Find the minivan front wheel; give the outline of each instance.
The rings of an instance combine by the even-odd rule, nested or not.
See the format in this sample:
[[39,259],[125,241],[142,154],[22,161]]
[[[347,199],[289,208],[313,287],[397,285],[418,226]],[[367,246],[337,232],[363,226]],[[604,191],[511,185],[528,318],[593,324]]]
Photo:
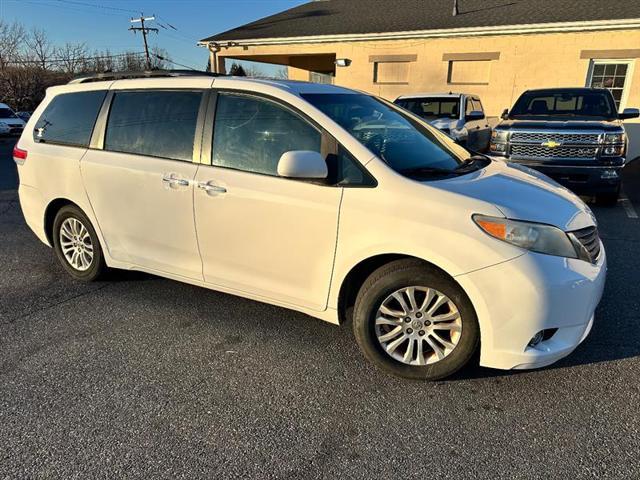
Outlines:
[[390,373],[407,378],[427,380],[435,380],[449,376],[464,366],[474,354],[479,342],[479,329],[475,312],[468,297],[453,280],[440,271],[418,260],[408,259],[390,263],[376,270],[364,283],[355,302],[353,327],[356,339],[365,356],[377,366]]
[[53,240],[55,253],[63,267],[71,276],[82,281],[93,281],[103,274],[106,269],[102,252],[97,236],[88,218],[77,206],[67,205],[59,210],[53,222]]

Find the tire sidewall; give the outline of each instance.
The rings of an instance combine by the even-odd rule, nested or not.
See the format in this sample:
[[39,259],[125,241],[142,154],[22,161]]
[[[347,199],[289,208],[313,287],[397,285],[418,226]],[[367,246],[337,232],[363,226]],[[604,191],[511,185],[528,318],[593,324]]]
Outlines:
[[[469,361],[475,352],[479,342],[479,328],[475,311],[468,297],[456,282],[437,270],[428,268],[423,265],[416,265],[408,268],[390,269],[382,268],[373,274],[360,291],[354,310],[354,319],[353,326],[356,339],[365,356],[377,366],[388,372],[405,378],[425,380],[435,380],[452,375]],[[375,316],[382,302],[390,295],[399,289],[411,286],[422,286],[432,288],[442,293],[456,304],[462,319],[462,331],[460,340],[453,351],[443,359],[433,364],[424,366],[412,366],[399,362],[386,353],[376,337],[375,328]]]
[[[99,277],[104,269],[104,261],[100,244],[96,232],[87,216],[77,207],[69,205],[60,209],[54,220],[52,234],[55,253],[66,272],[76,279],[82,281],[92,281]],[[63,222],[69,218],[75,218],[83,224],[89,233],[94,250],[94,254],[91,266],[86,271],[80,271],[71,266],[64,255],[60,243],[60,229]]]

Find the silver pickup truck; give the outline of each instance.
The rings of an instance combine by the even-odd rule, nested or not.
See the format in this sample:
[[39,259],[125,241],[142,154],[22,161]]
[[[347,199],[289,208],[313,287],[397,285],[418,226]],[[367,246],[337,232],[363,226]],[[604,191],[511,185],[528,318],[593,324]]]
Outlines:
[[450,92],[443,94],[424,93],[402,96],[396,99],[394,103],[419,116],[437,128],[450,136],[470,150],[478,152],[488,152],[492,129],[498,122],[498,117],[487,117],[480,99],[477,95],[463,94]]

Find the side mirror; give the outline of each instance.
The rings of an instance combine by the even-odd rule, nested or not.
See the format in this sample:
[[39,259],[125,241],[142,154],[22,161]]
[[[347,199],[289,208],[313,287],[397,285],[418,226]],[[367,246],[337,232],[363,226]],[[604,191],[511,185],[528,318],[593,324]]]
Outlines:
[[277,172],[279,176],[288,178],[311,179],[324,179],[328,177],[328,168],[325,160],[320,153],[311,151],[290,151],[284,153],[279,160],[277,167]]
[[506,109],[502,112],[501,118],[504,120],[506,120],[508,119],[509,111],[510,110]]
[[621,114],[619,114],[619,118],[624,120],[625,119],[639,118],[640,116],[640,109],[636,108],[625,108]]
[[473,121],[482,120],[486,117],[485,116],[484,112],[475,110],[476,111],[472,111],[465,116],[466,121]]

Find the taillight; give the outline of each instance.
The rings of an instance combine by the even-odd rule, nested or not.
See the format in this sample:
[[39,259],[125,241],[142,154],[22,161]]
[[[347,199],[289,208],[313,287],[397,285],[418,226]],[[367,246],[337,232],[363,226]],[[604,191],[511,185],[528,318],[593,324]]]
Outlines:
[[21,165],[22,165],[26,162],[28,152],[25,150],[21,149],[16,145],[13,150],[13,158],[16,164]]

